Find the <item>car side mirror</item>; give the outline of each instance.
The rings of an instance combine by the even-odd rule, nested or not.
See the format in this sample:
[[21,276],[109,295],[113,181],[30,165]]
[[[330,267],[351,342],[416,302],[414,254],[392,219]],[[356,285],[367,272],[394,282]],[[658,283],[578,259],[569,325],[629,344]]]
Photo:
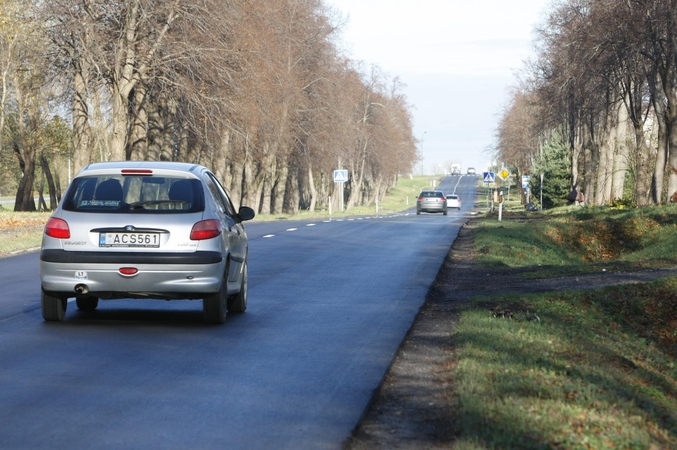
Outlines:
[[238,216],[241,221],[245,221],[253,219],[255,217],[255,213],[253,209],[249,207],[245,206],[241,206],[243,207],[240,207],[238,212]]

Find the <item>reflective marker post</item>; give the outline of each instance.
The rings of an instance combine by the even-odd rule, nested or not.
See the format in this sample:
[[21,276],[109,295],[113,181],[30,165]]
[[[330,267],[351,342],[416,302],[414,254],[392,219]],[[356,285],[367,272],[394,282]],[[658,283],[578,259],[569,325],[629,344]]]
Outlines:
[[500,191],[499,198],[499,204],[498,221],[501,222],[502,220],[503,199],[503,191]]
[[541,180],[540,187],[540,203],[539,208],[542,212],[543,206],[542,208],[543,200],[543,183],[544,175],[542,172],[540,175],[540,182]]

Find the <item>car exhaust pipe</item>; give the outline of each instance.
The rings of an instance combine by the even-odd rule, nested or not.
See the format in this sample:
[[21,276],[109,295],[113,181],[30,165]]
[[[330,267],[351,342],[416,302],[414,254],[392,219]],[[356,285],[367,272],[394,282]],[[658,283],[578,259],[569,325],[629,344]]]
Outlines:
[[75,286],[75,292],[80,295],[83,295],[88,293],[89,291],[88,287],[84,284],[79,284]]

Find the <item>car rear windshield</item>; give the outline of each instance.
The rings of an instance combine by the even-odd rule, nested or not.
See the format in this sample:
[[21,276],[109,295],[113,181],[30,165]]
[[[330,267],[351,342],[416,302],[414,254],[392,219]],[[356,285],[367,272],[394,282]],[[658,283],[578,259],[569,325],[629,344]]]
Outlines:
[[432,197],[443,198],[444,196],[445,195],[441,192],[435,191],[424,191],[426,192],[422,192],[420,196],[422,197],[426,197],[430,198]]
[[122,176],[100,175],[98,176],[84,176],[74,179],[66,194],[63,209],[70,211],[106,213],[182,213],[199,212],[204,210],[204,194],[200,180],[174,177],[146,176]]

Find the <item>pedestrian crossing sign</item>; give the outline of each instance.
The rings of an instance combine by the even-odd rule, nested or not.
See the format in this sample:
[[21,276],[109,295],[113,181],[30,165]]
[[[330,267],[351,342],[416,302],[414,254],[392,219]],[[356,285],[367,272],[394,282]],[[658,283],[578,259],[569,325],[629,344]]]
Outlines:
[[348,170],[335,170],[334,173],[334,182],[336,183],[340,183],[347,182],[348,180]]

